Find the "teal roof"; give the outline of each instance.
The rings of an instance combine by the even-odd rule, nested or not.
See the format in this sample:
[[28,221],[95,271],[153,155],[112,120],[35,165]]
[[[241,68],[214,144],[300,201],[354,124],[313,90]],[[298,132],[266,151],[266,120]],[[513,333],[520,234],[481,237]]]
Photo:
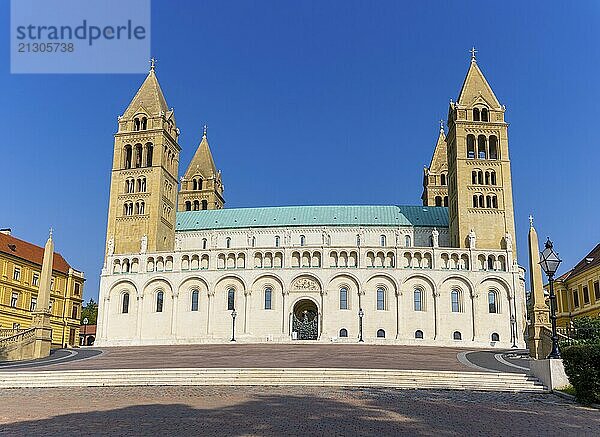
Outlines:
[[383,226],[448,227],[448,212],[446,207],[402,206],[379,206],[358,205],[354,206],[297,206],[275,207],[245,208],[178,212],[176,216],[176,231],[188,231],[218,229],[273,227],[312,226]]

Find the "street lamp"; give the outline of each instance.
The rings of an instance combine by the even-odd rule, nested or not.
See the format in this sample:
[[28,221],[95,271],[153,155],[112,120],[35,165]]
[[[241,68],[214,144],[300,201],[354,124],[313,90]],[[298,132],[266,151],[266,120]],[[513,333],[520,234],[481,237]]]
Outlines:
[[231,313],[232,319],[232,336],[231,341],[233,342],[237,341],[235,339],[235,319],[237,315],[237,313],[234,308]]
[[547,276],[549,281],[549,288],[550,308],[551,312],[550,316],[552,328],[552,350],[547,358],[552,359],[557,359],[561,357],[558,345],[558,341],[556,321],[556,297],[553,284],[554,280],[554,275],[562,261],[553,249],[553,245],[549,238],[548,238],[545,244],[545,249],[540,253],[541,261],[539,263]]
[[510,316],[511,330],[512,335],[513,339],[513,343],[511,347],[513,348],[517,348],[516,341],[517,328],[516,327],[516,318],[514,314]]
[[364,342],[363,337],[363,322],[364,312],[361,307],[358,312],[359,320],[359,342]]
[[88,318],[86,316],[83,320],[84,329],[83,340],[82,346],[85,346],[86,344],[86,329],[89,322]]

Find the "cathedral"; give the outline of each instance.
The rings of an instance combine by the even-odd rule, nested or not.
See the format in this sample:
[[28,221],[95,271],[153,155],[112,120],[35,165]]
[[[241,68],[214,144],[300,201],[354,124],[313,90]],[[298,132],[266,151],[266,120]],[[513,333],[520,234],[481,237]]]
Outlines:
[[249,342],[322,342],[396,344],[478,347],[524,347],[525,315],[524,269],[517,262],[506,109],[497,98],[478,65],[473,50],[468,71],[456,101],[450,101],[446,126],[442,123],[430,165],[424,169],[422,206],[358,205],[226,208],[222,176],[212,157],[206,126],[194,157],[179,179],[179,128],[159,84],[154,65],[118,122],[114,143],[105,257],[100,284],[97,346]]

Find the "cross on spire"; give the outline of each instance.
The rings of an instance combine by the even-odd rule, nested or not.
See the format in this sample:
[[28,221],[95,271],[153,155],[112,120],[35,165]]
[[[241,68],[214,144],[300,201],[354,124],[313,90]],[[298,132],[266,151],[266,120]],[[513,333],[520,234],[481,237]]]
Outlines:
[[529,216],[530,227],[533,227],[533,221],[534,219],[532,215]]
[[476,51],[475,46],[474,48],[473,46],[471,50],[469,50],[471,54],[471,59],[472,61],[476,61],[476,57],[477,49]]
[[207,136],[207,132],[208,126],[205,124],[203,127],[203,137],[206,138]]
[[152,57],[149,62],[150,64],[150,71],[154,71],[155,70],[156,58]]
[[444,120],[440,120],[440,131],[443,131],[444,129]]
[[52,238],[53,234],[53,229],[54,228],[50,227],[49,232],[49,238]]

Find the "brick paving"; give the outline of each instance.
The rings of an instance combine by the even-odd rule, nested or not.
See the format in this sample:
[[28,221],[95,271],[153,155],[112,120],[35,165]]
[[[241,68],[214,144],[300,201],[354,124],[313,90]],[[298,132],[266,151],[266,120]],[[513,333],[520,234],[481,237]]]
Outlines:
[[[361,368],[410,370],[414,369],[431,370],[476,371],[478,370],[467,366],[458,361],[457,354],[468,349],[419,346],[371,345],[296,344],[229,344],[227,345],[187,345],[165,346],[123,347],[104,348],[102,354],[92,358],[29,368],[22,370],[54,370],[134,368],[172,368],[195,367],[199,368],[246,367],[262,368],[275,367],[344,368]],[[19,370],[15,366],[4,370]]]
[[600,435],[600,412],[580,406],[551,394],[518,394],[477,392],[289,387],[116,387],[112,388],[29,389],[4,390],[0,392],[0,435],[22,436],[51,435],[192,435],[238,436],[271,435],[314,435],[321,436],[354,435],[376,436],[391,435],[471,436]]

